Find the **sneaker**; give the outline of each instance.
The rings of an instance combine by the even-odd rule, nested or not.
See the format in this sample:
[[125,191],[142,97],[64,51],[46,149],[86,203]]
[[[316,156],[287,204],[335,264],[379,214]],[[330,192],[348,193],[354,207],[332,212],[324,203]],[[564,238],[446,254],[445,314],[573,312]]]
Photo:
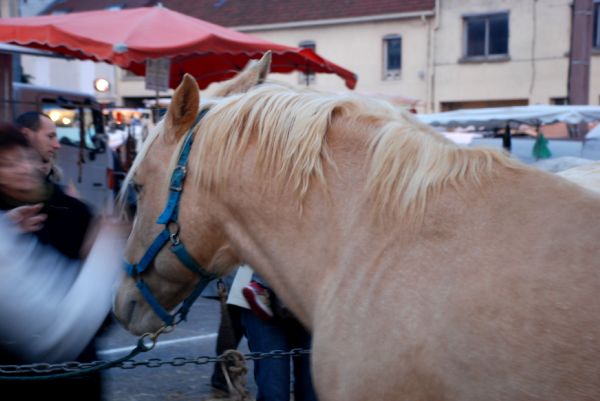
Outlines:
[[270,305],[271,304],[268,290],[260,284],[255,281],[251,281],[248,285],[243,288],[242,292],[244,297],[249,304],[252,311],[262,320],[267,321],[273,318],[273,312]]

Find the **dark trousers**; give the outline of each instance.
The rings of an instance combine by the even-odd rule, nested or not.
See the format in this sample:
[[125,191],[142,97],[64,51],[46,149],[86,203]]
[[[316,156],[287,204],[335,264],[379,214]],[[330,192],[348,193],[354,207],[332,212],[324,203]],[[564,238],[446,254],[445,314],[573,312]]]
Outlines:
[[[292,378],[292,365],[293,367],[293,388],[295,401],[316,401],[317,399],[312,383],[310,372],[310,356],[306,354],[298,357],[268,358],[254,360],[254,375],[258,390],[256,401],[289,401]],[[248,342],[250,352],[267,352],[275,350],[288,351],[295,348],[310,349],[311,340],[310,335],[297,320],[290,318],[281,319],[277,317],[268,322],[263,321],[248,309],[242,309],[242,321]]]

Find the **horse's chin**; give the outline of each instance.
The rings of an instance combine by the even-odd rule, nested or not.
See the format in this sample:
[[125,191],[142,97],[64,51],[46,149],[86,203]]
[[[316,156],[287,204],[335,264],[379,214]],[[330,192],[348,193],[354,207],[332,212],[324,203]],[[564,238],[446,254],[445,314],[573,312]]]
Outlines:
[[119,296],[118,293],[113,306],[113,311],[116,318],[123,327],[134,335],[141,335],[145,333],[157,331],[162,326],[162,322],[146,302]]
[[[137,308],[134,312],[133,319],[131,319],[125,327],[130,332],[135,335],[141,335],[147,333],[151,333],[156,332],[159,328],[163,326],[163,322],[154,314],[152,310],[142,310],[142,308]],[[140,311],[139,317],[137,316],[136,311]]]

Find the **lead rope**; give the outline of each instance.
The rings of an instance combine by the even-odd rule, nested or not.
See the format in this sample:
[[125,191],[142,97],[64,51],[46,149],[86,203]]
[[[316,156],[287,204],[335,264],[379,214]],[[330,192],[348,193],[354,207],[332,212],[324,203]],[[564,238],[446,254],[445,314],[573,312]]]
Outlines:
[[224,399],[218,399],[222,401],[254,401],[254,399],[247,388],[247,375],[248,369],[246,365],[244,355],[236,350],[228,350],[223,353],[224,362],[222,362],[221,367],[228,386],[229,393],[229,397]]

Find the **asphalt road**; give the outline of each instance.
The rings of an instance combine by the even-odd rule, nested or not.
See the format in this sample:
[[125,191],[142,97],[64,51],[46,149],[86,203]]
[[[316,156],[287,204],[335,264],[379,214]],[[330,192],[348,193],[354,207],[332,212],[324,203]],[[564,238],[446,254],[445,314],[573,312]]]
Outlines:
[[[165,401],[169,400],[186,401],[191,400],[198,401],[212,397],[210,378],[214,365],[210,363],[201,365],[191,364],[176,367],[168,364],[158,367],[139,366],[132,369],[113,368],[104,372],[104,401]],[[163,361],[172,361],[176,356],[191,360],[200,356],[215,357],[215,345],[220,317],[220,309],[218,301],[199,298],[191,309],[187,321],[179,324],[173,332],[161,335],[155,349],[135,356],[134,361],[147,361],[153,358],[157,358]],[[125,355],[137,344],[137,338],[115,323],[99,341],[99,354],[102,359],[113,360]],[[256,390],[252,376],[252,362],[249,361],[248,387],[254,396]],[[243,353],[249,352],[244,339],[239,349]]]

